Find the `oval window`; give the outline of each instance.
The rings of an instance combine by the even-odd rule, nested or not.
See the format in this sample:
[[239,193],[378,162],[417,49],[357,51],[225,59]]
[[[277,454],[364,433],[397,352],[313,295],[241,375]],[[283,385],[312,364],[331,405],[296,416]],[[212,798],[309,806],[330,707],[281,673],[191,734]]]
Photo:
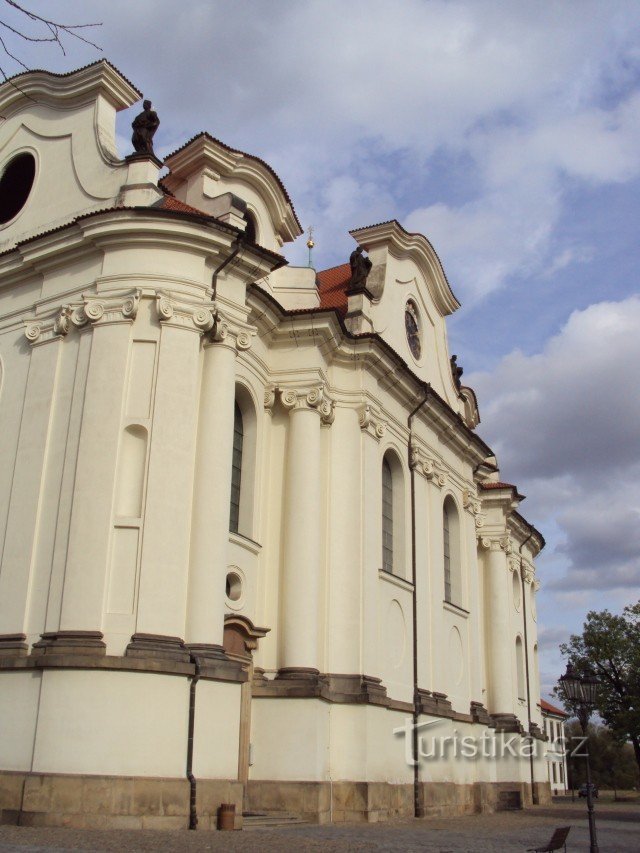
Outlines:
[[31,153],[21,153],[12,159],[5,167],[0,178],[0,225],[4,225],[15,217],[23,208],[29,196],[34,182],[36,166],[35,159]]
[[421,342],[420,327],[417,309],[414,303],[411,300],[406,303],[405,310],[405,327],[408,344],[413,357],[419,361],[421,354]]

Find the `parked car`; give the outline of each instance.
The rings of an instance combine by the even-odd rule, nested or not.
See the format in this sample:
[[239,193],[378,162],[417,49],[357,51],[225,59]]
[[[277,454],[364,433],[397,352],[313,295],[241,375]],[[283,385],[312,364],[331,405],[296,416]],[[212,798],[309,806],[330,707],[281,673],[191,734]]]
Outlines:
[[[584,783],[579,790],[579,797],[587,797],[588,793],[588,784]],[[592,798],[598,798],[598,788],[596,784],[590,783]]]

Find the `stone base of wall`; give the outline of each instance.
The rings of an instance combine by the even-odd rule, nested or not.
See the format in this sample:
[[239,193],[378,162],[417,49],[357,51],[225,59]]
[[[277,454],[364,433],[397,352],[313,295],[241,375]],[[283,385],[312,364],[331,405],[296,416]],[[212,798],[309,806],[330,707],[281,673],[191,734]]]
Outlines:
[[[298,815],[308,821],[320,823],[352,821],[375,822],[414,816],[414,790],[412,784],[367,783],[363,782],[287,782],[254,780],[248,782],[245,810],[278,814],[286,812]],[[518,782],[460,784],[441,782],[420,784],[420,806],[424,817],[442,817],[494,812],[513,807],[527,808],[532,805],[531,785]],[[545,805],[551,802],[548,783],[536,783],[535,790],[539,804]]]
[[[77,828],[188,829],[190,790],[187,779],[102,776],[0,772],[0,823],[27,826],[59,826]],[[315,823],[355,821],[376,822],[414,815],[414,785],[371,782],[288,782],[255,780],[248,783],[244,805],[245,811],[276,814],[289,813]],[[531,785],[517,782],[460,784],[431,782],[420,784],[420,803],[424,818],[495,812],[520,802],[520,808],[532,805]],[[234,803],[236,807],[236,829],[242,829],[243,789],[241,782],[231,780],[197,780],[198,829],[216,829],[218,807],[223,803]],[[535,783],[538,804],[546,805],[551,802],[549,783]]]
[[[169,829],[189,829],[190,788],[187,779],[101,776],[0,772],[0,823],[27,826],[57,826],[77,828]],[[216,829],[217,808],[223,803],[234,803],[236,807],[236,829],[242,829],[242,784],[234,780],[197,780],[197,803],[198,829]]]

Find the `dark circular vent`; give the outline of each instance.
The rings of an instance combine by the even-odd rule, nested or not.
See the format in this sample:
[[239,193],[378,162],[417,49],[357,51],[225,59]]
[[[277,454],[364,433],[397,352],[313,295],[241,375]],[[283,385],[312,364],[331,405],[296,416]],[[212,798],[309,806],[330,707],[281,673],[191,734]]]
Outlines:
[[21,153],[12,159],[5,167],[0,177],[0,225],[7,223],[17,215],[26,203],[32,188],[35,176],[36,163],[34,157],[28,153]]

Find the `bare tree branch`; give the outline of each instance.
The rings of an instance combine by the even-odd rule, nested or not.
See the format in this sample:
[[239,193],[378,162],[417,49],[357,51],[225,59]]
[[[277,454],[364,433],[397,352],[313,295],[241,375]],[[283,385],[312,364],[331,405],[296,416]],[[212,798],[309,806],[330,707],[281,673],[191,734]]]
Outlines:
[[[99,27],[102,23],[65,23],[51,19],[38,14],[15,0],[2,0],[5,4],[13,10],[35,26],[35,30],[31,32],[18,26],[15,22],[10,23],[0,19],[0,27],[22,41],[33,44],[52,43],[57,46],[66,57],[65,38],[74,38],[101,51],[100,46],[90,39],[85,33],[87,29]],[[6,39],[0,38],[0,49],[8,57],[24,69],[28,71],[29,67],[8,45]],[[0,65],[0,79],[8,80],[8,75]]]

